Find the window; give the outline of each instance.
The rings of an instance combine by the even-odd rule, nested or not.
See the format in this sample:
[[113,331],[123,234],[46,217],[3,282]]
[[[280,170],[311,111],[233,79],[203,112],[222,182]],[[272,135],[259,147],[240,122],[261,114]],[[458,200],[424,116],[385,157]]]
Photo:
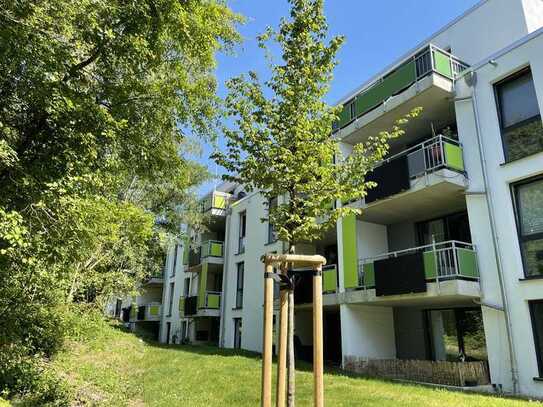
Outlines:
[[235,307],[238,308],[242,308],[243,306],[243,298],[244,276],[244,262],[239,262],[241,263],[237,263],[237,281],[236,296],[236,300]]
[[190,292],[190,278],[185,278],[184,281],[183,295],[185,298],[189,296]]
[[539,373],[539,377],[543,377],[543,300],[539,300],[535,301],[529,301],[529,304],[531,316],[535,347],[537,357]]
[[240,318],[235,318],[233,319],[234,323],[234,348],[237,349],[241,349],[241,344],[242,324],[242,319]]
[[178,250],[178,246],[177,243],[174,247],[173,258],[173,266],[170,275],[170,277],[174,277],[176,273],[177,261]]
[[240,213],[239,218],[239,234],[238,249],[238,253],[240,254],[245,252],[246,230],[246,211],[244,211]]
[[171,316],[172,314],[173,305],[174,289],[174,283],[170,283],[169,296],[170,294],[169,301],[168,316]]
[[504,152],[507,161],[515,160],[538,152],[543,151],[543,128],[531,70],[528,68],[500,82],[495,86]]
[[[273,243],[277,241],[277,235],[274,227],[268,219],[268,238],[267,242],[269,243]],[[273,208],[277,207],[278,203],[277,197],[274,197],[268,201],[268,211],[269,211]]]
[[525,276],[528,277],[543,277],[543,178],[538,178],[514,186],[515,204],[517,222],[517,226]]

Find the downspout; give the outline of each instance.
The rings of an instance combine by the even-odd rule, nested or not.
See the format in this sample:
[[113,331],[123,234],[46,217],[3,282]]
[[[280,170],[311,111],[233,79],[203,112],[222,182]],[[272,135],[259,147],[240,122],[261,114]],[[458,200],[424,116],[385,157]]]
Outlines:
[[230,238],[229,240],[229,227],[231,212],[232,214],[231,208],[227,208],[226,212],[225,221],[224,249],[223,274],[223,279],[221,299],[220,312],[220,330],[219,347],[225,347],[225,337],[226,323],[225,319],[226,309],[226,301],[228,282],[229,256],[230,252],[229,247]]
[[[482,142],[481,137],[481,130],[478,107],[475,89],[476,79],[476,73],[472,71],[467,74],[474,77],[470,85],[472,89],[472,95],[467,97],[454,99],[459,102],[472,100],[476,129],[476,135],[481,165],[482,174],[485,191],[483,194],[486,198],[485,200],[489,216],[492,239],[498,274],[498,278],[503,304],[503,312],[505,317],[509,356],[511,365],[511,373],[513,388],[513,393],[517,394],[519,390],[517,366],[516,356],[514,351],[515,347],[512,332],[511,319],[509,313],[509,302],[504,282],[504,274],[501,260],[499,240],[497,234],[495,217],[493,211],[493,202],[487,174],[487,164]],[[483,300],[480,305],[488,306]],[[489,307],[498,310],[498,307]]]

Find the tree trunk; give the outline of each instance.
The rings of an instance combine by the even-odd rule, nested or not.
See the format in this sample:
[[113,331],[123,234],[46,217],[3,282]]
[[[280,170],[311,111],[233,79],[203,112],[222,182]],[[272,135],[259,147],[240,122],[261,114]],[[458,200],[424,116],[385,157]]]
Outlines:
[[[294,339],[294,288],[293,286],[288,295],[288,343],[287,347],[288,351],[287,360],[288,360],[287,385],[287,407],[295,407],[295,362]],[[295,254],[295,248],[292,244],[289,249],[289,254]]]

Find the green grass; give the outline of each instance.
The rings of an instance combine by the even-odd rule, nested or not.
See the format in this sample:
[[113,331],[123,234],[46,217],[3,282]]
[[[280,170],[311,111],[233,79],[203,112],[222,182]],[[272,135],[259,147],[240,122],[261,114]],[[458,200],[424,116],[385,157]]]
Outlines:
[[[84,343],[75,343],[55,360],[55,366],[65,374],[77,389],[80,404],[120,406],[255,406],[259,405],[260,377],[260,359],[253,354],[209,347],[165,346],[144,342],[131,334],[111,326],[94,339]],[[438,407],[477,406],[543,406],[541,403],[448,391],[440,389],[345,376],[335,372],[325,374],[325,398],[327,406],[434,406]],[[296,377],[298,406],[312,406],[312,375],[310,371],[299,370]]]

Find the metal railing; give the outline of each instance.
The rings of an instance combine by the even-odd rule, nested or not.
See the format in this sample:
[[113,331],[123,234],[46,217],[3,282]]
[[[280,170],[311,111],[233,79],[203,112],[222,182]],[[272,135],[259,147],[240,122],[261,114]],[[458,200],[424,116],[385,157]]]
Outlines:
[[366,288],[375,285],[375,276],[373,266],[374,262],[404,255],[422,252],[424,272],[427,280],[434,280],[438,281],[459,278],[464,278],[478,280],[479,278],[475,246],[473,244],[454,240],[450,240],[393,252],[385,253],[376,256],[360,259],[358,262],[358,286]]
[[215,240],[209,240],[201,243],[201,245],[193,249],[189,249],[189,260],[188,262],[189,270],[200,265],[205,258],[211,257],[222,258],[224,255],[224,242]]
[[140,321],[159,320],[162,310],[162,305],[159,303],[150,303],[143,305],[137,306],[133,306],[136,310],[135,320]]
[[375,168],[386,164],[394,160],[403,156],[407,156],[409,175],[413,178],[433,172],[443,168],[448,168],[463,172],[464,168],[462,153],[463,152],[462,145],[459,141],[439,134],[438,136],[431,138],[391,156],[379,163]]
[[205,296],[204,307],[207,309],[218,309],[220,308],[221,296],[222,293],[219,291],[207,291],[205,292]]
[[225,210],[228,206],[232,199],[232,195],[224,192],[215,191],[210,194],[202,199],[199,204],[201,213],[204,213],[210,210],[214,209],[221,210]]
[[436,73],[449,79],[453,80],[469,66],[448,52],[432,44],[431,43],[405,60],[397,66],[365,87],[343,106],[339,122],[334,123],[332,131],[336,131],[346,126],[356,119],[384,103],[388,99],[398,94],[432,73]]

